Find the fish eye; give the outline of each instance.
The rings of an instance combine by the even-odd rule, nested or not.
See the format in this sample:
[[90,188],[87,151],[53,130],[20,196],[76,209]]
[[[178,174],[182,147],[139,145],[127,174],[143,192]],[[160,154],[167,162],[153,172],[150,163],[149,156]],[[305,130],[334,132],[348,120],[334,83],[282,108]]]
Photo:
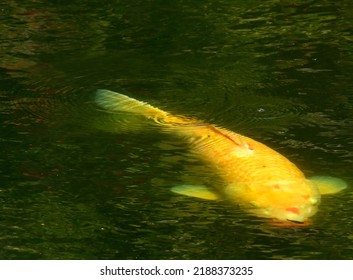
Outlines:
[[316,199],[311,197],[309,200],[309,202],[313,205],[314,205],[318,204],[318,200]]

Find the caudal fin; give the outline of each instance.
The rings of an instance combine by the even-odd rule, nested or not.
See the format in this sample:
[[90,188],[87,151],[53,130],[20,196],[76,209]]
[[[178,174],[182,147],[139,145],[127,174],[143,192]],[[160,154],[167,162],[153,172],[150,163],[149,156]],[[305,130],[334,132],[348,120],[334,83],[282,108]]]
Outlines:
[[[110,119],[103,124],[105,130],[116,132],[128,132],[139,131],[149,125],[142,119],[148,119],[153,121],[152,124],[156,124],[164,129],[164,130],[169,132],[169,129],[174,132],[178,131],[180,132],[182,128],[191,129],[196,126],[206,125],[195,119],[186,118],[181,116],[175,116],[141,101],[135,99],[119,93],[103,89],[100,89],[96,91],[95,101],[98,106],[104,109],[110,114]],[[115,125],[114,129],[109,129],[109,122]]]
[[169,114],[146,103],[116,92],[103,89],[96,90],[95,99],[95,103],[107,113],[99,115],[95,120],[93,125],[99,129],[102,130],[113,133],[137,133],[150,131],[152,125],[158,124],[160,120],[164,119]]
[[130,113],[144,116],[148,118],[159,118],[164,117],[168,114],[161,110],[146,103],[127,96],[122,94],[107,90],[103,89],[97,90],[95,100],[97,105],[106,110],[111,112],[122,113]]

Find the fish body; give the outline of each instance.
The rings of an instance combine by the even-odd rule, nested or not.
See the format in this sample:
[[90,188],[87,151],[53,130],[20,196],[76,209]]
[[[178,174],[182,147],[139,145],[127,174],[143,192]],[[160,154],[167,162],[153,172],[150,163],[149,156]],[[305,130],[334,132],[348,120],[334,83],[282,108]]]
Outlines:
[[217,173],[223,183],[211,188],[204,186],[183,185],[175,186],[171,190],[176,193],[207,199],[224,199],[242,206],[248,211],[261,217],[298,223],[304,223],[317,212],[321,196],[320,187],[324,185],[326,193],[334,193],[346,188],[346,183],[342,180],[331,177],[315,177],[308,180],[300,169],[285,157],[267,146],[253,139],[217,126],[205,123],[199,120],[172,115],[148,104],[118,93],[106,90],[97,90],[96,101],[99,106],[111,112],[125,112],[140,115],[155,122],[166,132],[178,135],[188,142],[192,151],[209,164]]

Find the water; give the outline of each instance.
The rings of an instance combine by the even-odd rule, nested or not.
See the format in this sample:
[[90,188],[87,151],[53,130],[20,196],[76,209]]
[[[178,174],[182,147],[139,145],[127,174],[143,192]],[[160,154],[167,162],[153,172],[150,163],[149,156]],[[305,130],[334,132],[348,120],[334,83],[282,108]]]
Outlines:
[[352,25],[352,4],[347,1],[182,1],[80,1],[48,1],[36,0],[19,5],[15,0],[0,4],[2,38],[0,42],[0,90],[1,146],[0,169],[1,232],[0,259],[353,259],[352,215],[352,187],[337,195],[324,197],[319,211],[310,227],[285,228],[271,226],[266,221],[248,215],[238,208],[223,202],[204,201],[176,195],[168,191],[170,187],[181,182],[211,181],[216,175],[199,160],[191,158],[187,145],[157,131],[149,130],[142,133],[114,131],[110,119],[97,109],[93,102],[94,91],[99,88],[114,90],[151,103],[167,111],[201,119],[247,135],[271,146],[292,160],[308,175],[332,175],[342,178],[352,185],[353,138]]

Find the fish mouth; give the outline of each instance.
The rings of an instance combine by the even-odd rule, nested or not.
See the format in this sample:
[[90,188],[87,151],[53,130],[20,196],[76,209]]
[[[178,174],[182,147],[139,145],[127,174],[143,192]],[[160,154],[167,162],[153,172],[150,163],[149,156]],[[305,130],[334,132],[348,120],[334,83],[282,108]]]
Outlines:
[[298,221],[287,219],[289,220],[287,220],[289,224],[288,226],[293,227],[306,227],[311,225],[313,223],[309,220],[302,221]]
[[290,220],[292,219],[287,219],[287,221],[295,224],[303,224],[306,223],[302,221]]

